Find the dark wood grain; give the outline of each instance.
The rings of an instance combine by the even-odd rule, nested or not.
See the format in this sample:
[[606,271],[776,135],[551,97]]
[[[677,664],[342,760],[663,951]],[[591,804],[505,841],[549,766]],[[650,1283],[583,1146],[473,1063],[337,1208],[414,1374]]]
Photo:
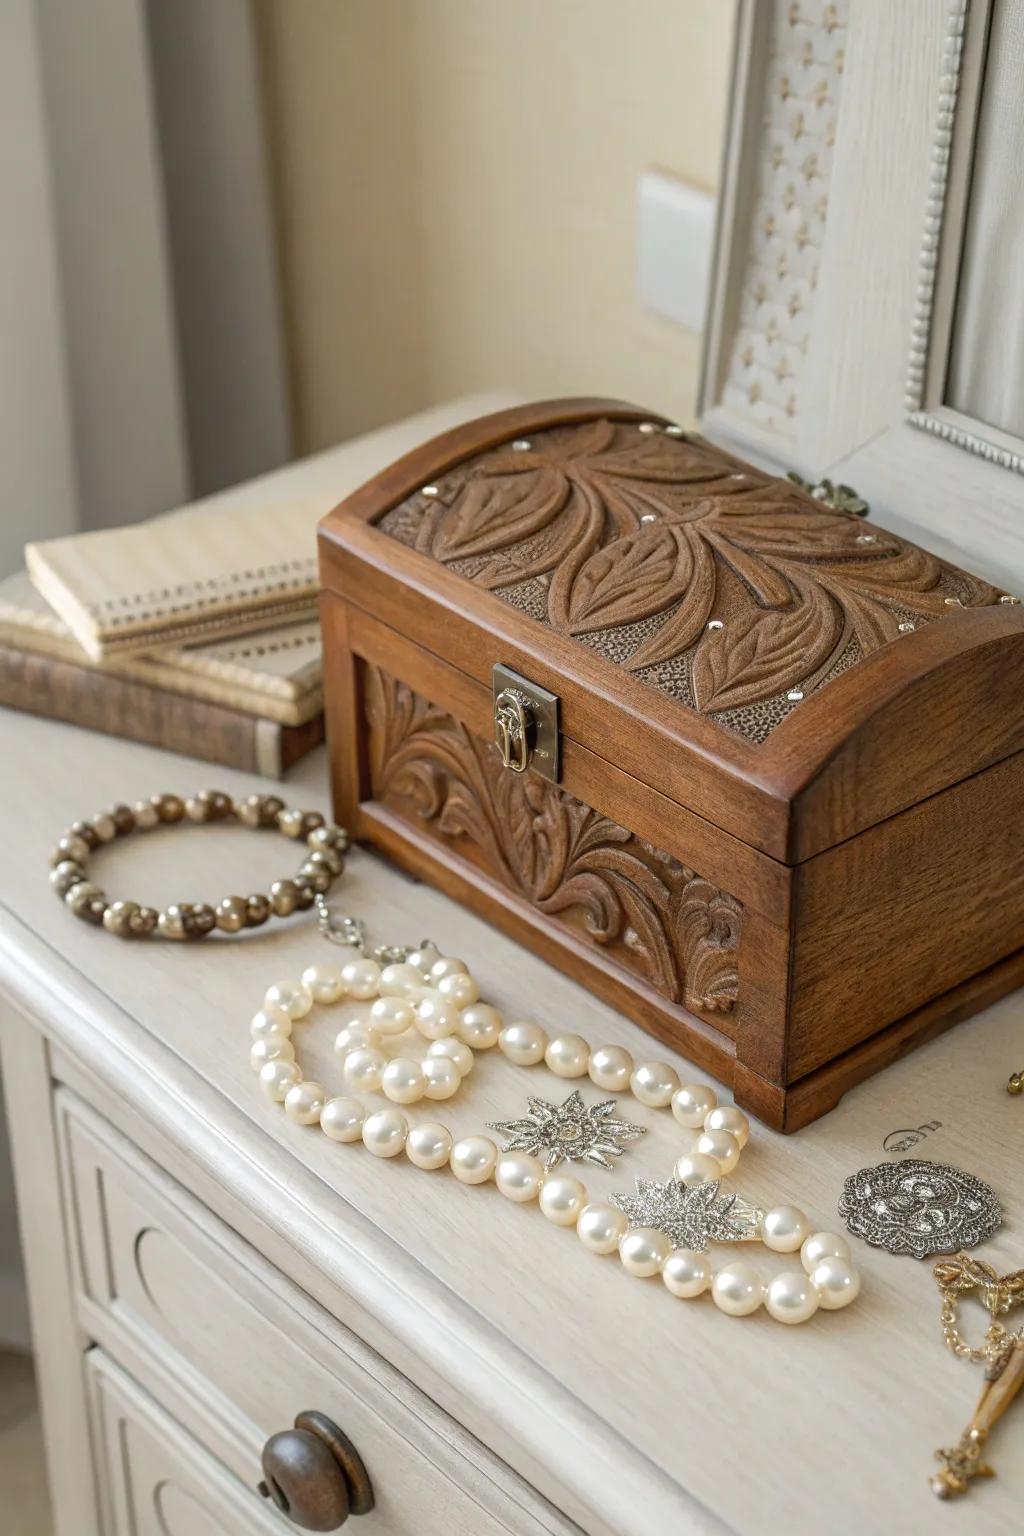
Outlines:
[[1020,948],[1024,934],[1024,757],[1020,753],[797,867],[791,984],[785,1080],[798,1079],[854,1044]]
[[[742,634],[729,658],[705,645],[694,708],[645,681],[617,658],[615,628],[661,621],[657,583],[667,575],[668,542],[629,531],[631,486],[595,541],[600,560],[577,558],[542,498],[511,497],[502,477],[518,473],[505,451],[511,439],[609,420],[631,426],[601,440],[652,497],[652,477],[685,462],[711,482],[747,469],[702,443],[688,458],[634,453],[637,421],[659,418],[609,401],[576,401],[529,407],[467,425],[418,450],[358,492],[323,522],[320,540],[332,776],[337,812],[397,862],[508,930],[735,1089],[737,1100],[779,1129],[794,1129],[833,1106],[846,1088],[1021,981],[1024,967],[1024,612],[988,585],[874,529],[864,558],[847,555],[848,529],[824,520],[821,555],[824,598],[806,596],[815,554],[805,543],[814,520],[789,489],[749,470],[764,505],[755,515],[748,566],[727,507],[711,512],[684,487],[666,491],[669,522],[696,518],[733,575],[716,570],[715,588]],[[685,867],[743,913],[730,1008],[703,1007],[700,992],[671,985],[650,924],[665,923],[666,900],[633,903],[638,923],[623,950],[546,905],[565,873],[551,849],[553,825],[579,826],[593,813],[609,821],[651,877]],[[491,761],[491,666],[502,661],[561,698],[563,783],[536,789],[532,820],[499,773],[463,769]],[[757,742],[722,724],[728,712],[700,705],[766,697],[766,689],[799,670],[800,625],[767,627],[766,654],[743,638],[760,623],[750,597],[780,612],[804,604],[811,689]],[[538,618],[500,597],[510,558],[517,573],[567,559],[580,590],[554,595]],[[374,724],[373,669],[421,699],[422,743]],[[421,532],[397,519],[387,533],[375,524],[446,475],[446,505]],[[494,504],[478,504],[464,465],[484,454],[498,485]],[[795,529],[802,565],[776,555],[770,508],[774,497],[783,541]],[[573,484],[600,477],[600,446],[590,431],[588,463]],[[826,670],[857,632],[863,653],[845,668]],[[572,432],[538,455],[534,470],[570,451]],[[608,636],[586,641],[595,621],[609,624]]]

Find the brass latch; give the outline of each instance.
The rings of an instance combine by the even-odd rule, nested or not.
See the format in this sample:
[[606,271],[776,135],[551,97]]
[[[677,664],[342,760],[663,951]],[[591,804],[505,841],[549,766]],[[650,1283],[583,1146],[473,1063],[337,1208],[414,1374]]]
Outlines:
[[555,782],[560,774],[559,730],[559,697],[501,664],[496,664],[492,670],[493,711],[495,739],[504,766],[520,774],[528,768]]

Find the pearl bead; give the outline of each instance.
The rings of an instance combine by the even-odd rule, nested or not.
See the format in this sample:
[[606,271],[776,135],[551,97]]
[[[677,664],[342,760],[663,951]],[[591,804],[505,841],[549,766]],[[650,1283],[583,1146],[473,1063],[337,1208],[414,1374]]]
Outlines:
[[216,908],[215,922],[217,927],[224,932],[233,933],[240,931],[246,924],[247,910],[247,903],[244,897],[238,896],[226,896],[219,901]]
[[551,1071],[561,1078],[576,1078],[587,1074],[590,1054],[587,1042],[578,1034],[565,1034],[553,1038],[547,1046],[544,1056],[545,1061]]
[[809,1234],[809,1223],[805,1214],[794,1206],[782,1206],[769,1210],[764,1217],[761,1236],[765,1246],[774,1251],[782,1253],[794,1252],[799,1249]]
[[717,1180],[721,1177],[721,1166],[716,1159],[708,1155],[694,1152],[689,1154],[684,1154],[678,1161],[675,1168],[675,1175],[685,1186],[692,1187],[707,1182]]
[[302,981],[308,988],[316,1005],[330,1005],[339,1000],[344,992],[344,985],[340,968],[327,962],[308,966],[302,973]]
[[807,1273],[811,1273],[823,1258],[836,1257],[849,1260],[851,1256],[848,1243],[841,1235],[825,1232],[819,1232],[807,1237],[802,1244],[800,1252],[802,1265]]
[[539,1198],[540,1209],[546,1217],[556,1225],[565,1226],[575,1225],[587,1201],[587,1191],[582,1182],[568,1175],[549,1175],[541,1187]]
[[512,1201],[526,1202],[537,1198],[545,1175],[544,1165],[539,1158],[524,1152],[510,1152],[500,1156],[496,1165],[495,1182],[500,1192]]
[[775,1275],[767,1286],[765,1294],[765,1306],[770,1315],[778,1321],[789,1324],[801,1323],[810,1318],[818,1308],[820,1301],[819,1295],[810,1278],[802,1271],[792,1270]]
[[548,1043],[548,1035],[541,1027],[534,1023],[520,1021],[509,1024],[501,1032],[498,1043],[503,1054],[514,1064],[524,1066],[534,1065],[543,1059]]
[[311,1080],[305,1080],[293,1085],[288,1091],[284,1100],[285,1111],[289,1118],[301,1125],[310,1125],[318,1123],[327,1100],[326,1090],[321,1083]]
[[263,1005],[279,1008],[293,1021],[304,1018],[309,1012],[313,1004],[312,993],[302,981],[284,980],[271,985],[266,992]]
[[471,975],[457,972],[441,978],[437,983],[437,990],[440,996],[451,1002],[461,1010],[477,1002],[480,996],[479,986]]
[[387,1060],[379,1050],[367,1047],[354,1050],[347,1054],[343,1062],[342,1073],[346,1086],[354,1092],[374,1092],[380,1090]]
[[359,1101],[348,1097],[336,1097],[327,1101],[321,1113],[320,1126],[329,1139],[337,1142],[350,1143],[361,1139],[365,1113]]
[[740,1145],[731,1132],[722,1130],[704,1132],[699,1138],[694,1149],[696,1153],[713,1157],[719,1164],[723,1174],[728,1174],[736,1167],[740,1156]]
[[448,1057],[432,1057],[428,1054],[421,1067],[425,1097],[434,1100],[443,1100],[452,1097],[459,1089],[462,1075],[456,1063]]
[[413,990],[417,990],[422,987],[424,978],[416,968],[406,963],[394,963],[384,967],[380,974],[379,987],[381,997],[405,997]]
[[275,1060],[295,1060],[295,1051],[292,1043],[285,1035],[260,1039],[252,1044],[250,1052],[250,1065],[254,1071],[259,1072],[266,1063]]
[[593,1203],[585,1206],[577,1219],[577,1234],[581,1242],[589,1251],[600,1254],[607,1254],[617,1251],[620,1238],[626,1233],[628,1223],[624,1213],[609,1204]]
[[430,982],[435,986],[443,979],[449,975],[457,973],[468,973],[468,968],[462,960],[452,957],[441,957],[434,961],[429,971]]
[[452,1149],[452,1136],[445,1126],[435,1122],[420,1122],[408,1132],[405,1149],[408,1158],[417,1168],[434,1170],[447,1165]]
[[370,1008],[370,1026],[384,1036],[404,1034],[416,1022],[416,1013],[412,1003],[399,996],[392,994],[377,998]]
[[711,1289],[714,1302],[725,1313],[735,1316],[744,1316],[756,1311],[762,1304],[764,1297],[763,1287],[759,1275],[753,1266],[743,1261],[738,1261],[726,1265],[714,1275]]
[[334,1052],[343,1059],[348,1052],[358,1049],[376,1049],[380,1042],[379,1031],[360,1021],[354,1021],[341,1029],[335,1037]]
[[282,1102],[290,1088],[301,1079],[302,1075],[298,1064],[292,1060],[276,1059],[262,1066],[259,1075],[260,1085],[267,1097],[276,1102]]
[[360,958],[346,963],[342,969],[342,977],[346,993],[350,996],[359,999],[368,999],[377,995],[380,981],[380,967],[373,959]]
[[282,1009],[275,1007],[268,1007],[256,1013],[250,1025],[250,1035],[253,1040],[276,1038],[288,1038],[292,1032],[292,1021]]
[[406,1119],[397,1109],[382,1109],[368,1116],[362,1127],[362,1140],[367,1149],[375,1156],[385,1158],[394,1157],[402,1151],[406,1143],[408,1132],[408,1125]]
[[440,957],[437,948],[433,944],[425,943],[407,956],[406,962],[419,972],[421,981],[429,975],[432,966]]
[[663,1107],[669,1104],[679,1086],[678,1075],[671,1066],[665,1063],[656,1062],[642,1064],[636,1067],[630,1078],[630,1086],[634,1095],[641,1103],[653,1107]]
[[671,1243],[667,1235],[656,1228],[641,1228],[630,1229],[621,1239],[619,1245],[620,1260],[627,1272],[637,1277],[646,1278],[660,1272],[662,1266],[671,1253]]
[[686,1084],[677,1089],[671,1099],[672,1112],[677,1122],[690,1129],[703,1129],[707,1115],[717,1106],[717,1094],[713,1088],[704,1084]]
[[600,1047],[591,1053],[588,1068],[589,1076],[596,1086],[605,1090],[621,1092],[628,1088],[635,1063],[630,1053],[623,1048],[615,1045],[607,1045]]
[[442,1039],[454,1034],[459,1027],[460,1015],[454,1004],[435,993],[429,993],[420,999],[415,1010],[415,1022],[418,1029],[427,1039],[436,1040]]
[[65,861],[71,861],[81,866],[86,864],[90,853],[90,849],[87,843],[81,838],[72,834],[66,834],[58,840],[56,847],[56,853],[51,863],[59,863]]
[[155,806],[147,801],[136,801],[132,808],[135,818],[136,828],[143,830],[150,830],[158,824],[159,816]]
[[97,836],[101,841],[106,842],[113,840],[117,832],[117,826],[115,820],[109,813],[101,812],[91,818],[91,824]]
[[476,1184],[485,1182],[491,1178],[495,1170],[499,1151],[494,1142],[483,1136],[468,1136],[455,1143],[450,1154],[450,1166],[457,1179],[465,1184]]
[[826,1256],[810,1271],[810,1280],[818,1294],[820,1307],[825,1310],[838,1310],[848,1305],[858,1296],[861,1286],[860,1274],[849,1260],[836,1256]]
[[704,1128],[706,1132],[725,1131],[734,1136],[741,1150],[745,1147],[749,1139],[750,1129],[748,1118],[743,1112],[733,1106],[724,1105],[712,1109],[707,1115],[704,1122]]
[[449,1059],[456,1067],[461,1077],[468,1075],[472,1070],[474,1063],[473,1053],[465,1043],[455,1038],[445,1038],[433,1042],[427,1049],[427,1059]]
[[461,1013],[457,1031],[460,1038],[474,1050],[478,1051],[492,1048],[496,1045],[503,1026],[503,1019],[499,1011],[490,1005],[478,1003],[465,1008]]
[[426,1086],[424,1072],[419,1063],[410,1059],[398,1057],[389,1061],[384,1069],[381,1086],[385,1096],[394,1103],[409,1104],[417,1101],[423,1097]]
[[712,1282],[712,1267],[707,1255],[686,1249],[677,1249],[666,1260],[662,1268],[662,1279],[667,1288],[673,1295],[684,1298],[692,1298],[701,1294],[709,1288]]

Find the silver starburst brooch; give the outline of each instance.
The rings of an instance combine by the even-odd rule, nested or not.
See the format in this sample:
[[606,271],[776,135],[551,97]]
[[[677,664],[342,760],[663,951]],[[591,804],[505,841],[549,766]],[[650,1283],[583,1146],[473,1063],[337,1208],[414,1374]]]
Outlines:
[[759,1233],[764,1213],[736,1193],[722,1194],[719,1181],[710,1181],[690,1187],[674,1178],[663,1183],[654,1180],[636,1179],[636,1193],[612,1195],[611,1201],[627,1218],[631,1227],[651,1227],[662,1231],[675,1247],[704,1253],[710,1241],[731,1242],[756,1239]]
[[546,1168],[552,1169],[564,1160],[589,1162],[604,1168],[611,1168],[610,1158],[621,1156],[625,1144],[647,1134],[644,1128],[610,1116],[617,1103],[614,1099],[587,1107],[578,1090],[574,1090],[559,1107],[536,1097],[527,1098],[529,1114],[521,1119],[489,1123],[489,1127],[510,1138],[503,1151],[524,1151],[543,1158]]

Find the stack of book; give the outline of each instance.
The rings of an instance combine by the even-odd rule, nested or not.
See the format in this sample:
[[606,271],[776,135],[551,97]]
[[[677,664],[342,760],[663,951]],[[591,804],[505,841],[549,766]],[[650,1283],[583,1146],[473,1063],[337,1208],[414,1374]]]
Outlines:
[[320,633],[317,615],[316,520],[329,503],[322,500],[182,510],[138,527],[93,532],[28,545],[25,570],[0,582],[0,703],[216,763],[281,778],[291,765],[323,740],[323,693]]
[[26,546],[26,571],[0,582],[0,704],[276,778],[323,739],[323,681],[318,613],[317,522],[329,509],[404,452],[471,417],[515,403],[515,396],[500,394],[447,403],[133,528],[86,532]]

